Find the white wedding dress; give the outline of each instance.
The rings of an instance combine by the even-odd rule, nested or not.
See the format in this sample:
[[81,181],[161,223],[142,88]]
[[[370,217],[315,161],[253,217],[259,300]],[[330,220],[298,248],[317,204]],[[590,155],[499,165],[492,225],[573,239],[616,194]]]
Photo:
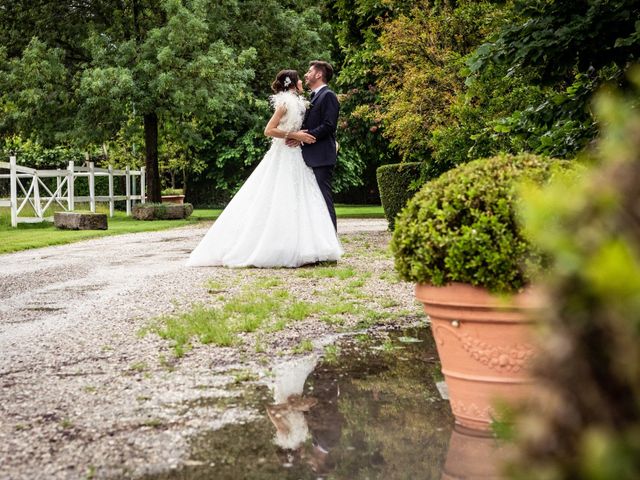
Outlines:
[[[319,261],[334,261],[339,259],[343,252],[324,200],[311,168],[304,163],[300,147],[294,148],[288,147],[283,139],[274,138],[268,152],[210,229],[190,256],[187,266],[268,267],[295,267]],[[281,92],[271,97],[273,106],[286,105],[286,111],[277,127],[283,131],[297,131],[301,127],[306,108],[305,101],[294,92]]]
[[275,378],[273,386],[274,406],[280,408],[274,413],[277,430],[273,442],[281,448],[294,450],[300,447],[305,442],[309,435],[309,428],[303,412],[309,409],[299,405],[305,402],[290,401],[292,396],[302,398],[305,382],[318,363],[319,357],[314,354],[294,359],[277,365],[273,371]]

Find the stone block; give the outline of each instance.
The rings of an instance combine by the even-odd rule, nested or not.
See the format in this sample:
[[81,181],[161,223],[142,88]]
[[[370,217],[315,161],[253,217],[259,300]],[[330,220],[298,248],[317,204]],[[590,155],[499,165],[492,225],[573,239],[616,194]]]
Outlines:
[[78,212],[54,212],[54,225],[58,228],[72,230],[105,230],[108,228],[107,215],[102,213]]
[[182,204],[150,204],[139,204],[135,205],[132,211],[133,217],[139,220],[161,220],[166,219],[170,220],[177,219],[183,219],[189,217],[193,211],[193,207],[190,203]]

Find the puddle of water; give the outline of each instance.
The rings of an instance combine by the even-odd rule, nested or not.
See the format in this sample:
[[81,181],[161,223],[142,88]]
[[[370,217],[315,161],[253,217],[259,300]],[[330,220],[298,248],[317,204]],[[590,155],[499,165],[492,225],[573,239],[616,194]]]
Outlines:
[[265,415],[258,420],[240,425],[232,425],[191,438],[189,460],[176,470],[143,477],[149,480],[246,479],[257,480],[320,479],[351,480],[362,479],[375,480],[476,478],[475,473],[490,474],[485,479],[497,479],[491,466],[476,470],[476,462],[486,463],[486,448],[494,440],[484,438],[480,441],[464,432],[453,431],[453,421],[448,402],[441,397],[435,384],[442,379],[434,343],[428,328],[392,332],[388,339],[348,338],[341,341],[324,357],[309,355],[274,367],[274,389],[260,387],[245,399]]

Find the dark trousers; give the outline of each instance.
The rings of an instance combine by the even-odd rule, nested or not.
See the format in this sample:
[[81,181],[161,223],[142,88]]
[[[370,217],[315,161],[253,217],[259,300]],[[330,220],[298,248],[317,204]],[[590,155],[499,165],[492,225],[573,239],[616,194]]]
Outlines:
[[332,221],[337,232],[337,223],[335,210],[332,197],[332,188],[331,184],[334,170],[334,165],[329,166],[313,167],[313,171],[325,201]]

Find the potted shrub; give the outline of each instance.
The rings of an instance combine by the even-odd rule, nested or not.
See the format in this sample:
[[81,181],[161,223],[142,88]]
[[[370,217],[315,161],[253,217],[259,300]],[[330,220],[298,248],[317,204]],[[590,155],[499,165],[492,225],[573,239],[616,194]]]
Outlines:
[[557,161],[529,155],[505,156],[472,161],[456,168],[423,186],[398,217],[392,241],[396,268],[403,279],[416,283],[416,296],[429,316],[449,393],[451,407],[457,423],[469,428],[487,430],[495,413],[492,406],[495,399],[509,400],[524,396],[532,383],[526,367],[535,351],[531,338],[529,309],[536,308],[533,292],[528,288],[533,272],[542,266],[542,257],[525,238],[516,217],[517,184],[524,180],[542,183],[550,177]]
[[184,194],[184,190],[182,189],[169,188],[163,190],[161,194],[162,203],[166,203],[183,204],[185,196]]

